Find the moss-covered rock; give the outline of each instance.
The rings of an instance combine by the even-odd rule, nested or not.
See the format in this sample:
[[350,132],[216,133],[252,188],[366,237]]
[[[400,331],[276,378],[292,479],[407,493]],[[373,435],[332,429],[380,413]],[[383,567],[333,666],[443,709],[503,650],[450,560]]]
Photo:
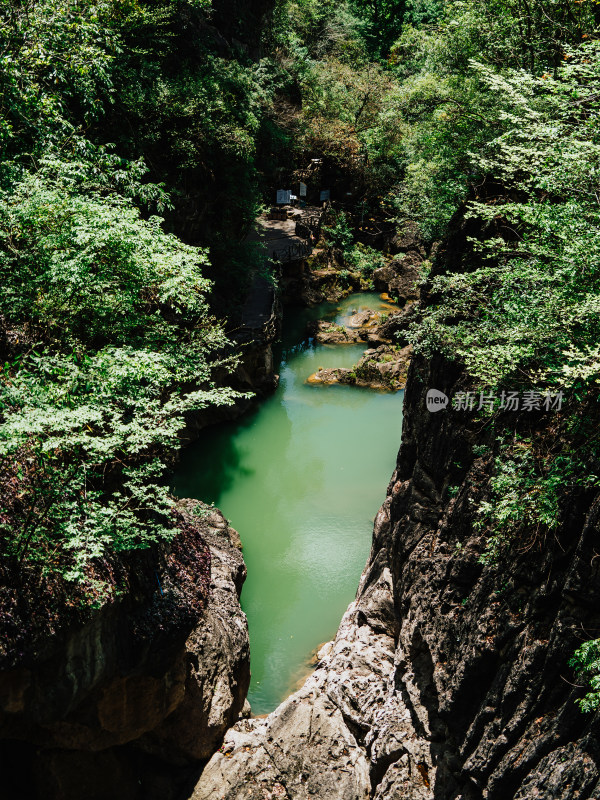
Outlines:
[[352,385],[384,391],[397,391],[405,387],[411,352],[411,346],[400,348],[387,345],[383,345],[375,349],[367,350],[356,366],[352,369],[342,368],[322,368],[308,378],[307,383],[317,385],[332,385],[337,384]]

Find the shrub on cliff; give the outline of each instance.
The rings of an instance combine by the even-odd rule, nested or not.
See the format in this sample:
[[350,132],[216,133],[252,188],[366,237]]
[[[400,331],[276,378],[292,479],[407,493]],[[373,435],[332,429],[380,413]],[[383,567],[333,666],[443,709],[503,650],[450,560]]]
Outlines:
[[[210,3],[200,0],[158,3],[52,0],[5,4],[0,11],[0,142],[4,157],[0,166],[0,349],[3,363],[0,378],[1,556],[23,580],[59,575],[85,586],[93,599],[101,588],[92,564],[107,553],[152,545],[177,531],[163,477],[188,411],[233,402],[236,393],[214,386],[213,372],[231,366],[222,326],[210,314],[207,299],[213,285],[203,275],[211,268],[206,248],[191,247],[166,232],[158,213],[168,212],[199,163],[210,173],[226,161],[226,183],[247,186],[232,217],[252,218],[256,204],[254,153],[260,107],[250,59],[219,58],[213,36],[189,35],[207,29]],[[154,176],[170,177],[169,192],[149,179],[141,151],[153,154]]]
[[[207,259],[205,251],[187,246],[162,230],[160,218],[143,219],[131,200],[116,190],[126,168],[101,171],[97,162],[68,162],[49,158],[36,173],[27,172],[0,199],[0,279],[4,288],[4,334],[13,338],[1,375],[0,469],[4,482],[0,527],[3,557],[37,565],[44,571],[58,570],[69,580],[88,581],[90,563],[107,552],[147,546],[176,532],[171,515],[172,504],[164,485],[165,458],[178,444],[185,411],[234,402],[235,392],[214,386],[212,371],[229,363],[223,356],[226,341],[221,327],[209,314],[205,297],[210,285],[200,272]],[[152,191],[152,187],[137,185],[139,192]],[[135,186],[135,169],[128,175]]]
[[587,712],[597,711],[600,707],[600,640],[597,639],[586,642],[575,652],[574,657],[570,660],[570,665],[574,668],[579,679],[585,681],[585,686],[591,690],[582,698],[576,701],[582,711]]
[[600,52],[595,42],[567,51],[554,79],[546,75],[537,79],[514,71],[500,77],[495,71],[476,63],[472,66],[491,91],[498,94],[500,133],[471,157],[480,174],[494,175],[499,188],[488,197],[468,203],[465,218],[477,220],[479,239],[471,239],[472,265],[467,272],[436,275],[429,288],[435,301],[426,310],[422,325],[411,334],[417,350],[439,349],[462,360],[475,381],[493,387],[511,381],[568,387],[583,383],[593,384],[599,371],[593,369],[595,347],[600,335],[597,312],[600,301],[600,214],[594,177],[600,158],[597,124],[590,112],[600,84]]

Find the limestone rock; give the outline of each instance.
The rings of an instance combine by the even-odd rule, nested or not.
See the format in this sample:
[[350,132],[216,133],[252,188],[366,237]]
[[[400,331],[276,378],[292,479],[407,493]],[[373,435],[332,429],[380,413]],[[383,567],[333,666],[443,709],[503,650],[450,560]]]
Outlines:
[[408,369],[412,352],[411,346],[401,348],[388,345],[381,345],[375,349],[367,349],[354,369],[356,377],[356,385],[385,390],[397,391],[405,386]]
[[402,349],[386,345],[382,345],[377,348],[367,350],[353,369],[341,368],[324,368],[309,376],[306,383],[318,385],[328,385],[339,384],[352,385],[384,391],[397,391],[405,386],[406,379],[412,348],[408,346]]
[[210,762],[192,796],[193,800],[235,799],[242,798],[261,800],[266,797],[297,797],[306,800],[315,796],[326,796],[333,800],[354,797],[366,800],[369,796],[369,772],[366,757],[345,724],[340,712],[328,698],[314,690],[305,688],[284,703],[269,721],[261,724],[256,720],[238,723],[228,734],[220,751]]
[[381,324],[388,317],[380,312],[368,310],[358,311],[350,317],[346,325],[341,325],[321,320],[308,324],[308,334],[321,344],[353,344],[360,343],[381,344],[390,342],[381,334]]
[[419,284],[421,280],[420,266],[423,261],[422,257],[415,252],[395,257],[384,266],[374,271],[373,276],[373,282],[377,291],[385,292],[396,299],[402,307],[408,302],[417,300],[419,296]]

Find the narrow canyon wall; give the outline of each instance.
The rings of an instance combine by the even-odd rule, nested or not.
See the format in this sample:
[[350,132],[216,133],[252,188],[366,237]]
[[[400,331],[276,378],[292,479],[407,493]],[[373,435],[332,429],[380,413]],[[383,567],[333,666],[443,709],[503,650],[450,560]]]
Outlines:
[[[477,507],[488,491],[491,456],[476,456],[487,435],[475,415],[449,409],[436,414],[426,411],[426,391],[432,387],[450,395],[466,386],[460,367],[441,358],[416,356],[411,363],[406,391],[404,427],[397,466],[375,523],[372,550],[354,602],[349,606],[334,641],[320,649],[318,666],[303,687],[266,718],[239,721],[226,735],[223,746],[207,765],[193,793],[194,800],[262,800],[266,798],[372,800],[582,800],[600,797],[600,725],[596,716],[582,714],[574,702],[584,691],[575,684],[568,662],[577,646],[600,632],[599,494],[594,491],[571,491],[559,530],[524,547],[517,544],[496,564],[480,563],[487,541],[477,524]],[[437,261],[445,268],[462,268],[457,255],[469,231],[463,226]]]
[[198,764],[208,759],[219,745],[225,730],[240,717],[249,684],[249,649],[247,623],[238,601],[246,572],[237,535],[220,513],[190,500],[179,502],[182,532],[171,545],[156,552],[132,553],[130,563],[121,566],[130,579],[127,590],[115,601],[89,613],[84,624],[72,624],[38,639],[30,650],[14,656],[12,667],[0,671],[0,743],[2,782],[1,797],[64,800],[98,799],[143,800],[176,798]]

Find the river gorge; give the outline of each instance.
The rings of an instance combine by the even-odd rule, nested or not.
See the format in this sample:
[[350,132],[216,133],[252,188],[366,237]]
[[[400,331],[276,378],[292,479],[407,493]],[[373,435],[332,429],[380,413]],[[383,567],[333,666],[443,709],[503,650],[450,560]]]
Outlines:
[[252,679],[248,698],[254,714],[269,713],[307,672],[311,651],[333,637],[345,609],[353,597],[370,550],[373,521],[394,466],[401,430],[403,392],[389,393],[344,385],[318,386],[307,383],[308,377],[322,367],[350,368],[358,362],[366,345],[322,345],[306,336],[306,322],[323,318],[343,326],[356,311],[394,309],[375,293],[353,294],[337,304],[329,303],[307,309],[286,309],[279,365],[280,386],[254,410],[240,420],[204,431],[201,441],[185,449],[174,481],[177,494],[216,504],[240,533],[248,574],[240,601],[249,621]]
[[0,4],[0,800],[600,800],[600,0],[14,0]]

